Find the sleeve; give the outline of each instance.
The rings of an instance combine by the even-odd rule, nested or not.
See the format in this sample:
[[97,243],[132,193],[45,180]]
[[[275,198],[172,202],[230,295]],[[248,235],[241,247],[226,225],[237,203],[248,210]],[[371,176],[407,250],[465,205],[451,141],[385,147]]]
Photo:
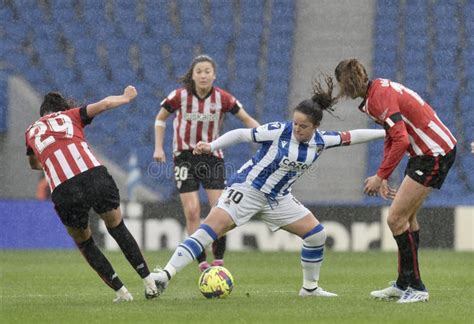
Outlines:
[[178,89],[173,91],[161,102],[160,106],[166,110],[170,113],[173,113],[180,108],[180,90]]
[[398,123],[391,127],[387,131],[387,136],[384,145],[384,153],[383,160],[376,174],[383,179],[387,179],[391,175],[393,171],[401,161],[409,145],[409,141],[407,133],[404,122]]
[[387,133],[386,141],[384,144],[384,155],[383,160],[376,174],[383,179],[387,179],[402,159],[409,145],[408,134],[399,109],[396,90],[387,87],[383,92],[380,90],[374,94],[370,108],[370,112],[383,126]]
[[29,132],[32,126],[31,124],[27,129],[25,133],[25,138],[26,154],[27,156],[32,155],[34,155],[34,153],[33,149],[29,146],[28,141]]
[[79,108],[79,112],[80,118],[83,124],[83,125],[87,125],[91,123],[93,119],[93,117],[89,117],[87,114],[87,105],[86,105]]
[[356,144],[365,143],[373,140],[380,139],[384,138],[386,134],[384,130],[378,129],[357,129],[359,130],[341,131],[323,131],[322,133],[325,143],[326,143],[325,148],[326,149],[334,147],[351,145]]
[[279,122],[272,122],[252,129],[251,133],[252,137],[252,141],[259,143],[265,142],[272,141],[276,139],[280,136],[284,129],[285,125]]
[[229,112],[233,114],[237,114],[242,107],[242,105],[234,96],[227,92],[221,89],[220,89],[222,96],[222,108],[223,112]]
[[238,143],[247,142],[252,142],[252,137],[251,133],[252,129],[247,129],[241,128],[243,129],[236,129],[228,132],[218,138],[211,143],[211,152],[219,149],[223,149]]

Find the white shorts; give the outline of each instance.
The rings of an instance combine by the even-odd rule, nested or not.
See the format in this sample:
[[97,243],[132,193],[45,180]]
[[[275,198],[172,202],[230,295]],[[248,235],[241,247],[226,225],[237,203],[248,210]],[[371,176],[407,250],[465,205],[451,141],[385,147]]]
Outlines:
[[226,211],[231,217],[236,225],[240,226],[248,222],[254,216],[259,212],[262,219],[272,231],[276,231],[282,227],[293,223],[311,213],[306,207],[293,197],[291,193],[284,196],[277,196],[274,200],[267,198],[264,193],[254,188],[250,185],[246,183],[236,183],[224,190],[217,203],[217,207]]

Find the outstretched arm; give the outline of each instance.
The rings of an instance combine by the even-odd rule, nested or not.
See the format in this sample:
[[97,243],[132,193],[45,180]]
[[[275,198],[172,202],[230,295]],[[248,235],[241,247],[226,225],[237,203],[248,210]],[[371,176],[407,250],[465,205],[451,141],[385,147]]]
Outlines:
[[137,92],[135,87],[128,85],[124,90],[123,95],[113,96],[109,96],[105,98],[98,102],[86,106],[87,112],[88,117],[92,118],[103,112],[107,110],[113,109],[130,102],[137,96]]
[[384,138],[386,134],[385,130],[381,129],[358,129],[349,131],[339,132],[329,131],[323,132],[323,135],[326,145],[325,149],[333,147],[350,145],[364,143],[374,140]]
[[205,153],[210,153],[216,150],[225,148],[241,142],[252,142],[252,137],[251,133],[252,129],[235,129],[224,134],[215,140],[211,143],[208,143],[200,141],[196,146],[193,153],[197,155]]

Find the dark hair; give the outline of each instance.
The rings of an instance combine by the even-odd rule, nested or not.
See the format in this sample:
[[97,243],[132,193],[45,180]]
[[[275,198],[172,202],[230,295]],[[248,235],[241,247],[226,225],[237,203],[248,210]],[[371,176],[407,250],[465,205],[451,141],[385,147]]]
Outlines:
[[350,97],[352,98],[360,94],[364,91],[369,79],[365,67],[356,59],[347,59],[340,62],[337,66],[335,70],[335,75],[340,87],[340,92],[338,97]]
[[204,62],[210,62],[213,67],[215,74],[216,72],[216,64],[215,62],[210,56],[206,55],[199,55],[194,58],[192,62],[190,67],[186,73],[186,74],[179,78],[178,81],[179,82],[189,91],[191,91],[195,90],[195,84],[192,78],[193,70],[195,66],[199,63]]
[[42,103],[40,107],[40,116],[43,116],[47,114],[61,111],[65,111],[75,106],[75,104],[73,100],[64,97],[58,92],[50,92],[45,95]]
[[[332,97],[332,92],[334,88],[334,84],[333,79],[329,76],[325,74],[322,74],[318,77],[313,79],[313,94],[311,99],[307,99],[299,103],[294,109],[294,110],[302,113],[308,116],[311,121],[314,125],[319,125],[322,119],[323,115],[323,111],[326,110],[330,112],[334,111],[333,105],[337,103],[337,98]],[[323,78],[327,87],[326,91],[323,87],[321,83],[321,78]]]

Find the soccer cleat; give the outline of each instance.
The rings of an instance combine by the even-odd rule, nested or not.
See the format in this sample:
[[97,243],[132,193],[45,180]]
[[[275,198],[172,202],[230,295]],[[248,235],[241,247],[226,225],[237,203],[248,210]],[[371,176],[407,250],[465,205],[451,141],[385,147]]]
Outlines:
[[133,297],[129,292],[125,286],[121,286],[123,287],[116,291],[116,296],[113,300],[114,303],[119,303],[133,301]]
[[211,266],[224,266],[224,260],[222,259],[216,259],[212,261]]
[[408,287],[408,288],[397,302],[398,303],[408,303],[423,302],[427,302],[429,299],[429,294],[427,290],[417,290],[410,287]]
[[304,297],[334,297],[338,296],[337,294],[325,291],[320,287],[318,287],[314,289],[309,290],[303,287],[303,288],[300,289],[299,296]]
[[145,288],[145,298],[147,299],[151,299],[155,298],[159,296],[159,292],[155,282],[151,275],[150,275],[143,279],[143,280]]
[[390,286],[384,289],[380,290],[372,291],[370,294],[373,298],[385,300],[386,299],[396,299],[400,298],[404,294],[404,290],[400,289],[396,284],[396,282],[392,281],[393,282],[389,282]]
[[199,263],[199,268],[201,272],[202,272],[209,268],[210,266],[208,262],[206,261],[202,261],[204,262]]
[[157,296],[161,295],[164,292],[168,285],[169,281],[167,274],[167,273],[159,268],[155,268],[151,273],[150,275],[153,279],[155,283],[157,290]]

